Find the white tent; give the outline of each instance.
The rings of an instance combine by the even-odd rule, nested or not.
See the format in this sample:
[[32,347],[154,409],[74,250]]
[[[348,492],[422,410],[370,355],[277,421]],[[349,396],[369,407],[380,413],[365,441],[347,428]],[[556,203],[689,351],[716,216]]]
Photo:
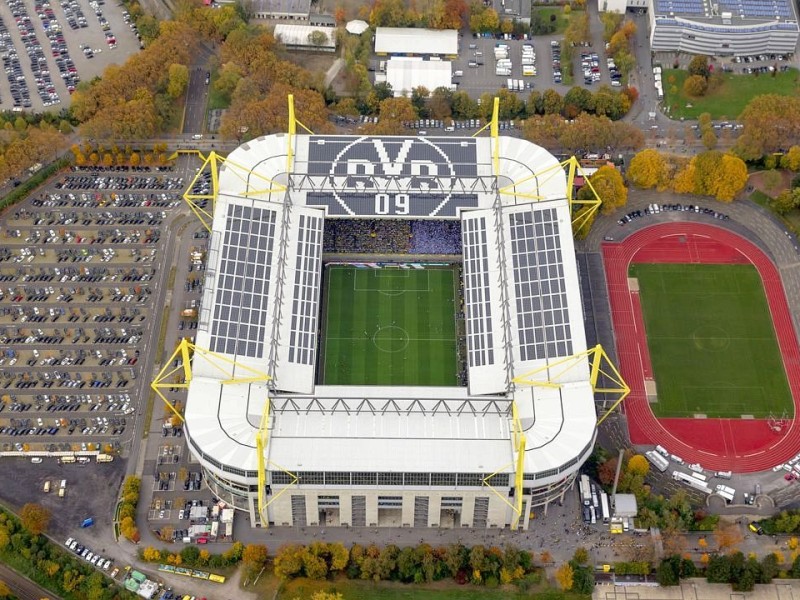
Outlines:
[[369,28],[368,24],[362,20],[355,20],[349,21],[346,25],[346,32],[356,35],[360,35]]
[[386,81],[391,85],[395,96],[409,96],[414,88],[422,86],[431,91],[439,87],[450,87],[452,83],[452,63],[448,61],[425,61],[420,57],[395,57],[386,62]]

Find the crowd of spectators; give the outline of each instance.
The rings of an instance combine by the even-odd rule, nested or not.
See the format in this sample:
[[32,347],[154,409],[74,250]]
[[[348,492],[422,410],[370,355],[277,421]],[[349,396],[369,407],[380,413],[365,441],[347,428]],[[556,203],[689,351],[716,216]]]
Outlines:
[[325,222],[323,251],[327,253],[419,254],[438,255],[457,255],[461,253],[461,226],[459,221],[406,220],[388,219],[329,219]]
[[462,249],[461,232],[461,221],[442,221],[418,220],[410,222],[411,234],[411,244],[410,253],[415,254],[454,255],[461,254]]

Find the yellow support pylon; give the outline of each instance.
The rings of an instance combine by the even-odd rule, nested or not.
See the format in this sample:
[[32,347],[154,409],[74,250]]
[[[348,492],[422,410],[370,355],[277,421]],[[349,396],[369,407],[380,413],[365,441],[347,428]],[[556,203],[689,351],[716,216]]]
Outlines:
[[[535,179],[543,183],[548,179],[542,179],[545,175],[553,176],[559,176],[563,169],[567,169],[566,193],[570,208],[574,230],[580,229],[588,220],[594,216],[601,206],[602,201],[596,190],[592,185],[576,157],[572,156],[568,159],[557,164],[543,169],[501,188],[498,193],[502,195],[507,195],[536,200],[544,200],[543,196],[536,194],[516,191],[516,187]],[[578,199],[574,192],[574,181],[576,174],[580,174],[593,194],[593,198],[587,199]],[[587,206],[588,210],[580,211]]]
[[487,124],[480,128],[474,133],[472,137],[476,137],[488,128],[492,139],[492,158],[494,173],[496,177],[500,175],[499,162],[500,158],[499,145],[499,97],[495,97],[493,101],[493,107],[491,120]]

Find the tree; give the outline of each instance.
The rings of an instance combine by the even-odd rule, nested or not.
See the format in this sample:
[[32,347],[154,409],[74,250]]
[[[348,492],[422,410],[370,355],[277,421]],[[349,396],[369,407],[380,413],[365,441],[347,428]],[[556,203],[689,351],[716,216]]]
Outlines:
[[720,551],[733,550],[741,543],[743,537],[739,528],[736,524],[720,520],[714,534],[718,547]]
[[575,551],[572,560],[578,564],[581,565],[588,563],[589,557],[589,553],[585,547],[579,546]]
[[780,163],[781,168],[796,172],[800,170],[800,146],[796,145],[792,145],[786,153],[781,156]]
[[[602,202],[601,209],[604,214],[609,214],[618,208],[624,206],[627,202],[628,191],[624,184],[621,173],[614,166],[604,165],[599,168],[596,172],[589,177],[589,181]],[[589,186],[585,186],[579,191],[579,195]],[[591,193],[591,189],[586,191]]]
[[153,547],[146,547],[142,552],[142,556],[145,561],[150,562],[156,562],[161,560],[161,552],[157,549]]
[[568,591],[572,589],[574,581],[574,571],[572,566],[567,562],[558,568],[555,574],[556,580],[560,589],[564,591]]
[[708,150],[712,150],[717,146],[718,140],[716,133],[713,129],[710,128],[702,133],[701,138],[704,147]]
[[0,580],[0,597],[4,597],[3,598],[11,596],[12,592],[8,586],[4,581]]
[[679,569],[675,564],[681,560],[677,555],[662,559],[658,567],[656,575],[659,585],[666,587],[678,585],[680,580],[679,573]]
[[630,162],[627,174],[629,179],[634,185],[645,189],[656,188],[660,190],[666,188],[669,183],[669,168],[667,162],[662,154],[654,149],[645,149],[635,155]]
[[629,459],[626,469],[635,474],[645,477],[649,473],[650,465],[644,455],[636,454]]
[[768,94],[757,96],[751,100],[740,115],[739,120],[743,128],[735,146],[735,153],[745,160],[756,160],[766,154],[778,151],[783,148],[800,143],[800,97]]
[[22,508],[19,515],[23,527],[34,535],[38,535],[46,531],[50,521],[51,515],[50,511],[41,505],[34,503],[26,503]]
[[262,570],[266,566],[269,556],[267,547],[261,544],[250,544],[244,547],[242,555],[242,560],[246,572],[251,576],[253,576]]
[[687,95],[693,97],[701,97],[708,91],[708,83],[707,79],[698,75],[692,75],[687,77],[683,85],[683,92]]
[[300,545],[288,545],[279,548],[273,562],[275,575],[284,580],[299,576],[303,570],[304,558],[304,548]]
[[323,31],[318,29],[313,31],[308,34],[308,42],[314,46],[320,47],[328,43],[329,39],[328,35]]
[[773,210],[779,214],[784,215],[795,209],[800,207],[800,188],[796,188],[792,190],[785,190],[776,197],[770,201],[770,205]]
[[187,65],[174,63],[169,66],[168,75],[169,80],[167,88],[168,95],[172,98],[177,98],[181,96],[187,88],[189,80],[189,73]]
[[688,71],[691,76],[704,78],[702,79],[707,79],[710,73],[708,62],[708,57],[703,55],[696,55],[691,60],[688,66]]

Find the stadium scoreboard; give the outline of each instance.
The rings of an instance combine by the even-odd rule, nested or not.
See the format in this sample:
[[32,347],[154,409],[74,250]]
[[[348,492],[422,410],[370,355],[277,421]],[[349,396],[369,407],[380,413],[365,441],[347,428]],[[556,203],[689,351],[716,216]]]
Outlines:
[[307,137],[307,156],[303,174],[293,176],[290,187],[305,194],[305,205],[324,207],[329,217],[414,218],[458,218],[460,209],[480,207],[480,195],[495,194],[496,185],[491,173],[491,161],[487,159],[485,140],[472,138],[397,136],[314,136]]

